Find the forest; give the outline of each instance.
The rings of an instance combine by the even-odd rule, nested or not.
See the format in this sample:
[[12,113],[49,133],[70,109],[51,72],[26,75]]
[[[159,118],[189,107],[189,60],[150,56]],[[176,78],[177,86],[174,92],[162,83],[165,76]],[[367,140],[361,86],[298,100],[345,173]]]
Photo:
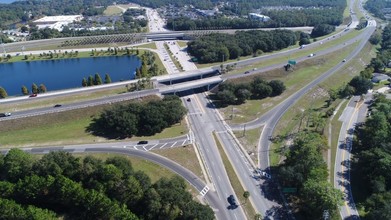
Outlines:
[[134,170],[131,163],[127,158],[120,156],[110,157],[104,161],[92,156],[87,156],[83,158],[78,158],[67,152],[61,151],[51,152],[39,159],[19,149],[11,149],[5,156],[0,154],[0,219],[126,219],[130,220],[143,219],[179,219],[214,219],[214,214],[212,209],[193,200],[191,194],[187,191],[185,181],[177,175],[170,179],[162,178],[153,184],[149,177],[143,172]]
[[377,17],[382,18],[380,19],[385,19],[385,15],[383,10],[386,8],[390,8],[391,6],[391,2],[386,0],[367,0],[364,5],[364,8]]
[[287,30],[259,31],[238,31],[235,35],[223,34],[218,33],[199,37],[195,40],[188,43],[188,52],[193,56],[197,58],[200,63],[222,62],[231,59],[236,59],[242,56],[255,55],[265,52],[269,52],[282,49],[296,44],[298,38],[295,32]]
[[325,137],[317,132],[311,131],[303,131],[295,135],[292,146],[290,146],[288,151],[285,155],[286,158],[282,164],[278,166],[278,174],[282,187],[297,189],[297,193],[288,195],[287,196],[293,205],[298,211],[297,216],[300,216],[300,219],[322,219],[324,209],[325,210],[329,210],[330,215],[335,215],[338,206],[342,204],[343,195],[341,191],[334,188],[332,184],[328,180],[328,170],[327,165],[323,157],[322,152],[327,149],[327,141]]

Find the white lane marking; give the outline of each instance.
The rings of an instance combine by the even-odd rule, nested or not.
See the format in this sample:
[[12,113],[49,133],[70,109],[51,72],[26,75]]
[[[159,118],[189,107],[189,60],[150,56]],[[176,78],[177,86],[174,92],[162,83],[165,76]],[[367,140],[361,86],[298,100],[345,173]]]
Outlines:
[[188,140],[184,140],[182,144],[182,145],[186,145],[185,144],[187,141]]
[[166,143],[164,144],[159,148],[161,149],[166,145],[168,144]]
[[219,180],[220,182],[221,180],[220,176],[217,176]]
[[208,191],[209,191],[209,187],[207,186],[205,186],[200,192],[201,196],[205,196]]
[[156,144],[149,149],[150,150],[151,150],[159,144]]
[[170,148],[174,147],[175,146],[177,142],[174,142],[171,146]]
[[138,150],[137,145],[133,146],[134,149],[137,150]]
[[234,213],[235,220],[236,219],[238,219],[236,215],[236,213]]
[[145,147],[144,145],[143,148],[145,151],[148,151]]

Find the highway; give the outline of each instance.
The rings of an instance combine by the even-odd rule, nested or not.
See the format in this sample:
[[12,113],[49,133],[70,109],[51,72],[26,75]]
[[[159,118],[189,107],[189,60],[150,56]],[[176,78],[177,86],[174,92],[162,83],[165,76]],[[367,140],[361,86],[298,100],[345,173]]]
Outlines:
[[[190,97],[190,101],[187,101],[188,97],[183,98],[185,105],[189,111],[188,115],[191,131],[195,138],[195,143],[199,150],[206,168],[208,175],[211,179],[213,186],[209,187],[212,191],[216,191],[220,200],[221,204],[226,204],[227,208],[225,209],[229,211],[229,219],[246,219],[246,217],[241,206],[235,209],[230,209],[228,210],[229,206],[227,199],[230,195],[235,195],[235,194],[227,175],[225,168],[215,142],[212,135],[214,129],[209,113],[204,111],[203,105],[199,103],[195,95]],[[243,196],[241,195],[236,195],[236,196]]]
[[[72,146],[62,147],[56,147],[34,148],[29,148],[21,149],[29,153],[36,154],[46,154],[52,151],[57,151],[61,150],[66,151],[72,153],[115,153],[129,156],[133,156],[148,160],[164,167],[176,173],[187,181],[195,188],[200,192],[205,188],[206,184],[198,177],[190,171],[178,164],[166,158],[153,153],[137,150],[126,148],[121,148],[106,146],[109,144],[97,144],[93,145]],[[225,211],[226,209],[217,194],[213,192],[209,192],[204,194],[204,198],[208,201],[209,204],[214,211],[217,219],[231,219],[231,216]],[[3,148],[0,152],[4,154],[8,152],[8,150],[3,150]]]
[[[221,119],[214,107],[209,103],[204,94],[192,96],[193,101],[184,103],[189,110],[189,121],[197,144],[200,149],[209,173],[213,181],[215,190],[216,190],[219,202],[228,206],[226,199],[230,194],[234,194],[221,161],[221,158],[211,135],[212,131],[216,131],[243,185],[251,194],[250,199],[255,209],[265,217],[280,219],[286,219],[287,216],[281,215],[281,205],[279,205],[278,192],[273,192],[274,189],[270,188],[271,184],[264,180],[255,179],[253,173],[254,166],[248,161],[238,145],[233,138],[230,128]],[[319,83],[340,69],[345,64],[341,62],[340,64],[325,73],[294,94],[260,118],[252,122],[246,123],[246,128],[249,129],[265,125],[259,143],[259,168],[267,170],[270,167],[268,154],[270,143],[267,137],[271,136],[277,123],[284,113],[301,97],[312,88]],[[353,53],[346,58],[347,62],[357,55],[375,29],[376,23],[371,21],[371,25],[357,38],[349,40],[346,44],[350,44],[360,39],[359,46],[355,49]],[[245,219],[243,211],[240,207],[234,210],[228,210],[224,207],[220,214],[228,212],[229,216],[221,219]],[[260,57],[245,61],[238,62],[238,65],[247,65],[253,62],[257,62],[296,52],[299,49],[294,49],[290,52],[282,52],[277,55],[272,55],[269,57]],[[337,46],[318,53],[317,57],[323,53],[330,53],[343,47],[341,44]],[[238,130],[242,130],[244,125],[233,125],[231,129]],[[282,67],[278,64],[270,68]],[[264,72],[267,68],[258,70]],[[241,77],[242,75],[228,77]],[[311,44],[306,48],[312,48]],[[298,59],[309,59],[307,57]],[[118,148],[109,148],[112,150]]]
[[[238,142],[229,127],[222,118],[218,111],[210,101],[205,93],[195,95],[195,100],[199,103],[199,107],[207,119],[207,126],[211,126],[213,130],[219,138],[228,157],[230,162],[231,162],[240,181],[245,190],[249,191],[251,195],[249,199],[257,213],[260,213],[263,217],[267,217],[270,219],[289,219],[290,217],[284,212],[283,208],[280,204],[280,200],[278,192],[273,186],[269,180],[265,180],[254,174],[254,169],[257,168],[253,165],[251,160],[247,158],[246,152],[241,149]],[[202,127],[205,128],[206,124]]]

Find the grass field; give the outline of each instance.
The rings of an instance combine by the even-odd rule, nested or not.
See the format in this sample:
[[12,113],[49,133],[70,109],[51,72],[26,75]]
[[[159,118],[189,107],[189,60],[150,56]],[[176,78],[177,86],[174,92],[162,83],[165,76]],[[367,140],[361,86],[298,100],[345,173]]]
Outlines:
[[[112,139],[106,139],[102,137],[94,136],[86,131],[86,129],[91,122],[93,118],[98,116],[102,110],[110,107],[110,105],[102,105],[98,106],[56,113],[48,114],[40,116],[4,121],[1,122],[0,131],[1,133],[0,138],[1,148],[18,147],[30,147],[54,145],[63,145],[89,143],[117,141]],[[174,125],[153,136],[143,137],[136,137],[120,140],[123,141],[135,141],[153,139],[158,139],[179,136],[187,133],[187,129],[185,121],[184,121],[179,124]],[[149,97],[144,100],[156,99],[157,98]]]
[[103,14],[107,16],[116,15],[121,15],[123,11],[121,8],[118,7],[120,6],[112,5],[110,6],[109,6],[104,10]]
[[155,150],[151,151],[153,152],[168,158],[174,161],[193,172],[197,176],[205,182],[205,178],[202,172],[199,161],[198,160],[193,146],[191,145],[187,145],[189,146],[182,147],[178,147],[169,149]]
[[175,41],[178,43],[179,47],[183,48],[186,47],[187,47],[187,42],[189,41],[183,41],[177,40],[179,41]]
[[223,163],[229,179],[233,189],[235,192],[239,204],[243,209],[247,217],[247,219],[254,219],[256,213],[254,209],[249,201],[246,202],[243,196],[245,190],[240,182],[239,178],[238,178],[234,169],[224,150],[222,145],[215,133],[212,133],[220,153]]
[[[262,73],[257,75],[266,80],[277,79],[283,81],[287,88],[285,92],[280,96],[268,98],[260,100],[249,100],[245,103],[241,105],[228,106],[219,110],[223,113],[224,118],[228,119],[234,111],[234,116],[230,123],[241,123],[253,120],[268,111],[291,95],[299,89],[303,87],[320,75],[337,64],[352,51],[355,45],[352,45],[338,51],[336,53],[318,57],[298,63],[292,72],[287,72],[282,68]],[[237,82],[247,82],[252,80],[255,76],[251,76],[239,79]]]
[[251,159],[253,160],[255,164],[258,164],[258,153],[257,149],[258,143],[262,129],[263,128],[253,129],[244,131],[234,131],[234,133],[236,137],[249,154]]

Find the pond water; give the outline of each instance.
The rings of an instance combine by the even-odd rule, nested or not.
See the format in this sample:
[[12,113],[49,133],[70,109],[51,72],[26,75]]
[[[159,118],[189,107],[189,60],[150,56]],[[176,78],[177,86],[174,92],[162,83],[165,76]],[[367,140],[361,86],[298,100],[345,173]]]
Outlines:
[[101,57],[72,59],[54,60],[38,61],[24,62],[6,63],[0,64],[0,87],[3,87],[7,92],[9,96],[22,95],[21,89],[24,84],[31,92],[31,87],[34,82],[38,86],[43,83],[49,91],[60,90],[65,89],[81,87],[83,77],[84,78],[88,79],[89,74],[93,76],[98,72],[104,82],[106,72],[110,77],[112,82],[116,82],[134,79],[136,68],[140,67],[141,61],[135,56],[112,56],[108,57]]

